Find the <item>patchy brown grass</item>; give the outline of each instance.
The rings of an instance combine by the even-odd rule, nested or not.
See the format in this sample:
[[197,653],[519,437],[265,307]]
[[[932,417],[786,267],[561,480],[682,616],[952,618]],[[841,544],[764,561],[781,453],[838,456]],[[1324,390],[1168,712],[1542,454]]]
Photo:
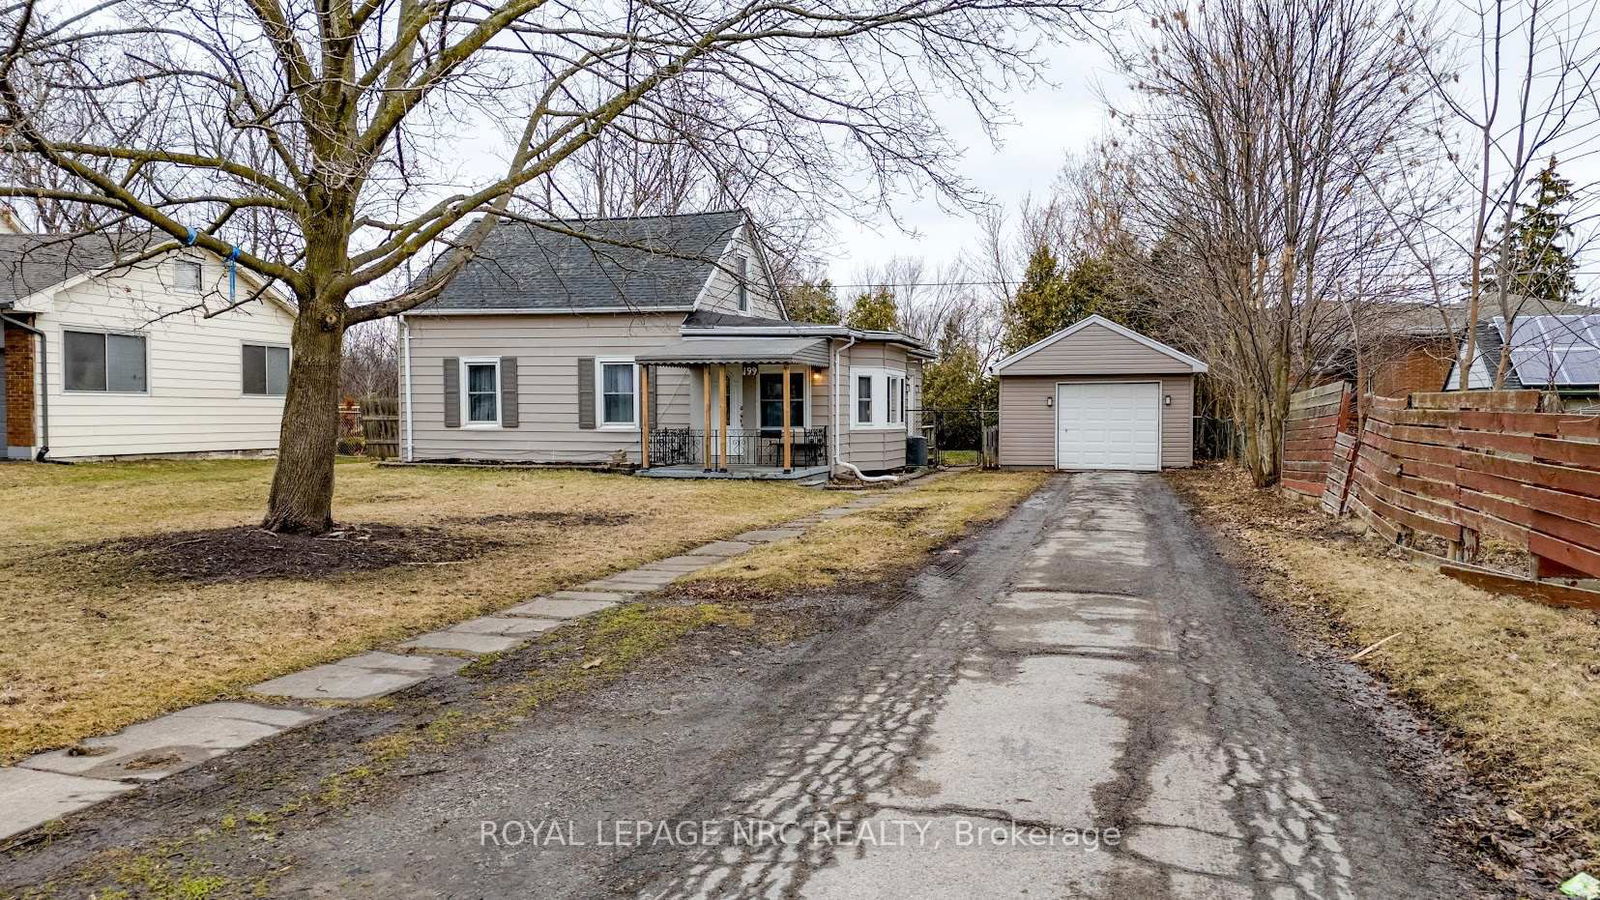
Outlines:
[[1047,476],[1041,473],[972,471],[943,477],[893,496],[877,507],[820,524],[803,536],[766,545],[695,574],[692,580],[736,580],[771,591],[831,586],[845,579],[872,577],[923,562],[929,551],[948,542],[974,525],[1002,517],[1043,483]]
[[775,484],[654,480],[578,472],[379,468],[363,462],[340,463],[335,511],[342,521],[440,534],[479,553],[469,561],[443,565],[393,565],[372,571],[221,582],[139,567],[140,553],[118,553],[116,540],[162,541],[156,536],[249,526],[262,510],[272,463],[256,461],[177,461],[56,466],[0,466],[0,508],[5,510],[5,544],[0,546],[0,762],[111,730],[160,713],[231,692],[263,679],[372,647],[753,528],[784,521],[847,500],[848,496]]
[[1301,620],[1328,623],[1326,635],[1350,648],[1360,648],[1395,634],[1401,635],[1361,660],[1402,695],[1428,709],[1459,738],[1469,766],[1553,847],[1576,847],[1593,857],[1600,855],[1600,617],[1592,612],[1556,609],[1467,587],[1372,539],[1358,537],[1355,527],[1252,487],[1236,469],[1212,467],[1172,475],[1175,485],[1200,508],[1202,515],[1236,539],[1264,574],[1269,595],[1301,614]]

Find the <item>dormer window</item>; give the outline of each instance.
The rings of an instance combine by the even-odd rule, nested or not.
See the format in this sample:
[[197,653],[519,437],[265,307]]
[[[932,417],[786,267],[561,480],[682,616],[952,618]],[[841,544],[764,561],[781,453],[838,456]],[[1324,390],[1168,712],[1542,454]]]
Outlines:
[[200,293],[202,286],[202,267],[200,261],[184,259],[177,259],[174,264],[174,285],[177,290],[192,293]]
[[734,268],[737,281],[737,304],[739,312],[747,312],[749,308],[748,273],[748,257],[743,255],[734,256]]

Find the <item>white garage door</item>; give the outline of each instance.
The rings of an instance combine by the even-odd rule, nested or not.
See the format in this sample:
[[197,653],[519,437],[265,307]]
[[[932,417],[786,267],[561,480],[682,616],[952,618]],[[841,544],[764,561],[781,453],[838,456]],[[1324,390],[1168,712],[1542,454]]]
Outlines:
[[1058,385],[1055,404],[1057,412],[1057,468],[1068,469],[1160,470],[1160,426],[1162,395],[1160,383],[1069,383]]

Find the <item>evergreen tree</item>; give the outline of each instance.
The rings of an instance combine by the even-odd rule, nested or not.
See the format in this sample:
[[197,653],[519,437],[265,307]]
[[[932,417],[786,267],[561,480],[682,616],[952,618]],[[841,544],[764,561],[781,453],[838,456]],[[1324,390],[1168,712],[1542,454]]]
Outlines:
[[784,295],[784,304],[789,317],[792,321],[824,324],[838,324],[841,319],[841,312],[834,287],[829,279],[824,278],[820,282],[804,281],[786,288]]
[[1131,291],[1110,258],[1098,255],[1084,256],[1064,272],[1054,252],[1046,245],[1040,245],[1030,258],[1023,281],[1007,311],[1005,332],[1002,342],[1004,353],[1016,352],[1091,315],[1097,314],[1137,330],[1145,330],[1150,326],[1152,305],[1150,300]]
[[1024,348],[1048,336],[1068,324],[1064,320],[1067,313],[1066,284],[1056,255],[1047,244],[1041,243],[1030,256],[1020,285],[1005,312],[1005,327],[1001,348],[1008,354]]
[[898,311],[893,292],[886,288],[880,287],[856,296],[846,320],[845,324],[853,328],[864,330],[895,330],[898,326]]
[[935,348],[937,359],[924,365],[922,399],[924,409],[939,411],[937,440],[944,449],[977,449],[981,443],[982,411],[995,409],[998,404],[998,380],[985,374],[979,349],[958,318],[952,317],[945,324]]
[[1534,190],[1533,201],[1518,204],[1519,216],[1502,235],[1500,257],[1496,267],[1499,271],[1491,275],[1491,290],[1499,291],[1501,277],[1505,277],[1507,290],[1515,295],[1551,302],[1573,302],[1579,297],[1574,275],[1577,265],[1576,256],[1562,245],[1572,234],[1565,208],[1573,197],[1571,182],[1556,173],[1556,159],[1552,157],[1546,167],[1527,182]]

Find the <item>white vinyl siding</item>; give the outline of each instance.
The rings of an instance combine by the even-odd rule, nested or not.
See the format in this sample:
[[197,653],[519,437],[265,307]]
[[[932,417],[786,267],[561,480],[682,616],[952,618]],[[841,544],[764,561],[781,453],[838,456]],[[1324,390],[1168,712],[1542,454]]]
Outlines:
[[[171,270],[164,260],[160,266],[125,268],[19,302],[18,311],[37,313],[36,325],[45,333],[49,365],[48,384],[51,456],[59,459],[276,450],[284,397],[243,395],[243,343],[288,346],[293,322],[291,310],[263,298],[209,318],[188,309],[196,298],[173,292]],[[138,392],[67,390],[65,332],[70,331],[136,335],[143,340],[144,380]],[[240,293],[257,290],[249,276],[240,272]]]

